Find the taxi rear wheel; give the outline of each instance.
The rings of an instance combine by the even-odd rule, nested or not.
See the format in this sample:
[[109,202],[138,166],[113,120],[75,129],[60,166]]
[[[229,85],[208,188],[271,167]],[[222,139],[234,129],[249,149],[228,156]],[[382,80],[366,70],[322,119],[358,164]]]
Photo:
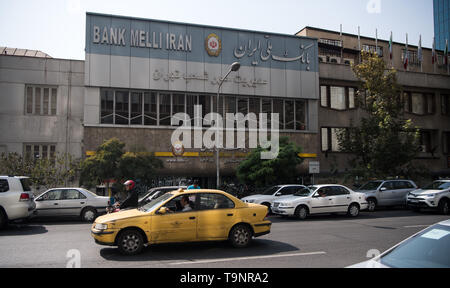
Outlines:
[[243,224],[239,224],[239,225],[234,226],[231,231],[229,237],[229,239],[232,245],[237,248],[243,248],[248,246],[251,241],[252,237],[252,231],[250,227],[248,226]]
[[117,242],[119,250],[122,254],[127,255],[134,255],[139,254],[142,250],[144,246],[144,243],[143,238],[140,232],[136,230],[126,230],[120,234]]

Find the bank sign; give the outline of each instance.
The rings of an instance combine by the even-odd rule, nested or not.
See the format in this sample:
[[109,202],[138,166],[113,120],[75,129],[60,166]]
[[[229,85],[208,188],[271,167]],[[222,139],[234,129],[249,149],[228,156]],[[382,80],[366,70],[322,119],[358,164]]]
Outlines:
[[316,39],[268,33],[150,20],[99,14],[87,13],[86,34],[86,86],[92,86],[137,89],[156,89],[207,93],[216,92],[221,78],[228,70],[231,63],[238,61],[242,64],[239,72],[226,79],[223,93],[263,96],[273,96],[318,99],[318,47]]

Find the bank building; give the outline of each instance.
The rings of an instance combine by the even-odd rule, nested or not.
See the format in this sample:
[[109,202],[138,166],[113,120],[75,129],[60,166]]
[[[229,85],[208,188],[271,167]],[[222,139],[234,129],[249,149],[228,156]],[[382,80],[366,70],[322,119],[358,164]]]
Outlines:
[[[418,47],[410,45],[405,51],[405,44],[349,34],[344,34],[307,26],[295,35],[290,35],[91,13],[87,13],[85,60],[55,59],[42,52],[0,46],[0,152],[16,152],[42,158],[53,157],[57,153],[70,153],[76,158],[89,157],[103,141],[115,137],[126,143],[126,151],[150,151],[164,162],[164,166],[155,177],[155,185],[173,185],[193,178],[200,179],[200,187],[216,188],[216,159],[212,148],[195,145],[194,140],[173,145],[171,136],[182,125],[191,124],[193,136],[196,129],[203,134],[213,128],[204,118],[208,113],[252,115],[266,114],[269,130],[274,120],[280,137],[287,136],[302,148],[303,163],[298,168],[298,183],[311,183],[310,164],[320,162],[320,173],[314,177],[325,178],[347,171],[349,156],[340,152],[336,137],[337,131],[348,127],[364,115],[355,100],[358,83],[351,70],[350,64],[359,62],[361,50],[377,51],[379,56],[398,70],[398,79],[404,90],[405,111],[420,128],[422,149],[417,160],[429,168],[435,176],[450,176],[450,78],[444,64],[442,51],[437,51],[437,63],[417,62]],[[232,146],[223,144],[224,148],[220,150],[220,173],[222,181],[235,182],[236,168],[251,150],[251,136],[259,131],[261,119],[257,117],[245,122],[242,135],[237,133],[240,128],[235,123],[223,130],[234,132]],[[186,113],[189,123],[172,123],[171,118],[178,113]],[[402,60],[406,50],[411,56],[410,67],[403,69]],[[240,62],[240,68],[223,79],[234,62]],[[423,48],[423,59],[431,59],[432,49]],[[279,114],[278,119],[271,119],[272,113]],[[390,58],[390,48],[394,56]]]

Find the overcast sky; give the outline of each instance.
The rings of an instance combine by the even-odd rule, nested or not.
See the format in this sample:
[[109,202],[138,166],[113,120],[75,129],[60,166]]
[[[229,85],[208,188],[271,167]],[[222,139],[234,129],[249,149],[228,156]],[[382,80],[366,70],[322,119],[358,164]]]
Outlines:
[[433,0],[271,0],[230,0],[222,1],[200,0],[119,0],[0,0],[0,46],[39,50],[44,52],[55,58],[84,59],[86,11],[92,12],[189,23],[286,34],[294,34],[306,26],[310,26],[338,31],[343,24],[343,32],[357,34],[357,27],[361,26],[361,36],[375,37],[375,30],[378,29],[378,37],[388,41],[391,30],[394,35],[394,41],[404,43],[407,32],[410,45],[417,45],[421,34],[423,47],[431,47],[434,32],[433,21]]

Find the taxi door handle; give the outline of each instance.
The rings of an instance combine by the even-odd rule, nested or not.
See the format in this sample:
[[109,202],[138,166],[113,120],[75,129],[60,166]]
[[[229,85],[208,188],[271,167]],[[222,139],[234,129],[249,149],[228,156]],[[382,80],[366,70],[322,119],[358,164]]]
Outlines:
[[194,216],[188,218],[191,220],[195,220],[197,218]]
[[227,216],[231,217],[232,216],[234,215],[232,214],[227,214]]

